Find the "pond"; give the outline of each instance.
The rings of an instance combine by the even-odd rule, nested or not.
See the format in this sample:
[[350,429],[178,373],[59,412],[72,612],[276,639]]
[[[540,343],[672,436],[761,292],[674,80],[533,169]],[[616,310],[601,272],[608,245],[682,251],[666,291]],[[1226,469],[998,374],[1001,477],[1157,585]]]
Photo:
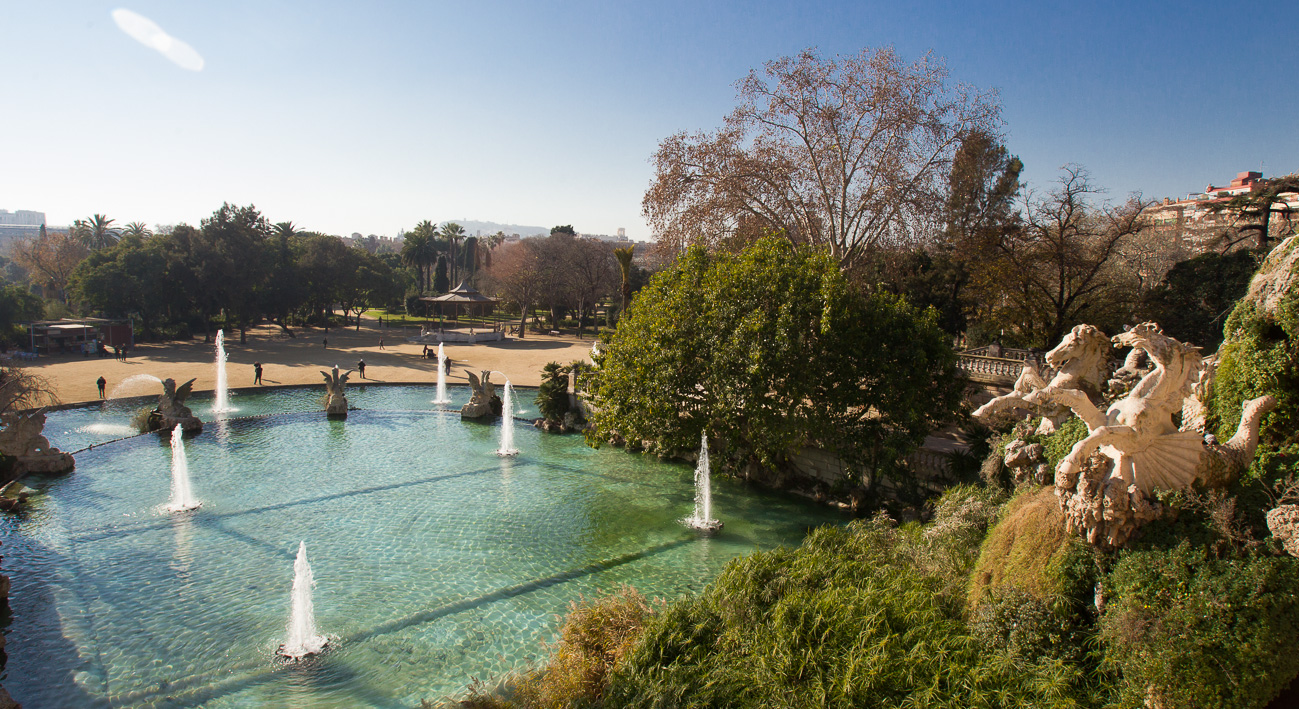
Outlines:
[[[202,507],[190,513],[168,513],[171,451],[168,435],[132,436],[123,428],[139,405],[116,404],[50,413],[46,431],[54,445],[77,453],[77,470],[67,476],[24,479],[38,491],[26,513],[1,519],[5,570],[12,578],[6,666],[1,684],[25,706],[211,706],[409,707],[461,691],[475,678],[490,680],[538,661],[570,602],[629,583],[651,598],[700,592],[728,560],[751,551],[799,543],[809,527],[844,519],[813,504],[715,478],[713,508],[726,527],[714,537],[690,531],[679,522],[693,511],[692,469],[609,448],[590,449],[579,436],[546,435],[520,421],[514,434],[518,457],[497,457],[500,425],[462,422],[457,412],[432,406],[433,388],[368,386],[348,389],[353,410],[345,421],[329,421],[319,409],[320,388],[283,390],[234,397],[232,418],[210,421],[210,401],[191,400],[206,429],[185,443],[192,488]],[[285,638],[295,553],[304,541],[315,576],[314,606],[317,629],[332,638],[329,651],[293,665],[275,657]],[[452,391],[455,408],[469,398],[464,388]],[[531,404],[532,391],[515,397]]]

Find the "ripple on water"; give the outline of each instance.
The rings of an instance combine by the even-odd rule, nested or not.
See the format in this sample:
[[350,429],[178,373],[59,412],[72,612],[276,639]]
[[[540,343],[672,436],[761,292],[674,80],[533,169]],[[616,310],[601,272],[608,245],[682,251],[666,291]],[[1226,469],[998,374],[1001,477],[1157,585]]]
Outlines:
[[[170,496],[170,448],[165,436],[137,436],[83,451],[72,475],[32,481],[43,493],[22,523],[0,527],[14,586],[5,686],[18,701],[35,706],[198,704],[206,706],[407,706],[462,690],[473,677],[488,679],[535,661],[570,601],[630,582],[649,597],[673,597],[700,587],[737,554],[799,541],[808,525],[840,519],[813,507],[715,480],[715,515],[727,522],[719,537],[699,538],[676,523],[693,508],[692,470],[609,449],[589,450],[578,437],[545,435],[528,426],[515,429],[517,458],[498,458],[499,426],[463,422],[453,413],[432,413],[428,387],[370,387],[355,398],[367,405],[343,421],[325,421],[314,389],[240,396],[241,410],[298,412],[224,421],[185,441],[193,490],[206,504],[187,516],[159,516],[149,512]],[[303,538],[312,550],[316,628],[338,640],[329,654],[289,667],[272,660],[288,620],[294,554]],[[50,429],[111,437],[113,408],[50,413]]]

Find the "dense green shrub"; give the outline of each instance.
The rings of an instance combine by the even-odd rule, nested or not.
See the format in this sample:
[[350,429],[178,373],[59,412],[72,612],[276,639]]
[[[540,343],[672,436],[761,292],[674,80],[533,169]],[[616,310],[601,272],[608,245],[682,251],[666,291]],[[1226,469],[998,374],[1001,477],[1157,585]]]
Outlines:
[[544,366],[542,378],[535,401],[541,414],[547,421],[562,421],[564,416],[570,409],[570,403],[568,393],[568,369],[556,362],[550,362]]
[[933,525],[895,527],[885,518],[854,522],[846,528],[819,528],[798,548],[758,553],[732,562],[701,596],[676,602],[648,625],[642,642],[616,671],[608,692],[608,705],[622,707],[936,707],[1073,706],[1098,704],[1094,691],[1079,691],[1082,676],[1078,668],[1047,658],[1023,665],[1005,652],[991,651],[970,634],[962,613],[962,585],[949,582],[968,570],[984,526],[996,506],[988,492],[964,488],[939,504]]
[[828,252],[793,247],[784,239],[765,238],[736,254],[710,254],[699,248],[690,249],[639,294],[605,351],[592,385],[596,442],[620,435],[630,441],[647,441],[647,451],[669,455],[697,449],[703,431],[715,442],[714,465],[735,471],[784,468],[791,454],[806,445],[816,445],[842,458],[855,473],[872,472],[871,481],[894,475],[907,481],[901,461],[936,425],[954,418],[960,407],[961,392],[949,339],[937,326],[934,311],[920,312],[895,295],[863,295],[853,290]]
[[[1274,311],[1265,311],[1254,299],[1242,299],[1233,310],[1224,327],[1224,342],[1219,351],[1220,360],[1211,401],[1211,412],[1218,425],[1218,435],[1223,441],[1233,435],[1241,416],[1241,406],[1244,401],[1266,394],[1277,397],[1278,406],[1264,418],[1260,438],[1261,448],[1275,450],[1290,448],[1299,444],[1299,292],[1292,291],[1282,297]],[[1289,254],[1299,247],[1299,240],[1290,239],[1271,253],[1259,272],[1275,277]]]
[[1241,558],[1213,559],[1205,548],[1185,541],[1173,548],[1126,552],[1106,581],[1108,600],[1100,625],[1107,658],[1123,672],[1125,697],[1135,704],[1150,698],[1169,709],[1181,707],[1241,709],[1264,706],[1299,673],[1299,656],[1292,648],[1299,631],[1299,561],[1289,557],[1246,556]]

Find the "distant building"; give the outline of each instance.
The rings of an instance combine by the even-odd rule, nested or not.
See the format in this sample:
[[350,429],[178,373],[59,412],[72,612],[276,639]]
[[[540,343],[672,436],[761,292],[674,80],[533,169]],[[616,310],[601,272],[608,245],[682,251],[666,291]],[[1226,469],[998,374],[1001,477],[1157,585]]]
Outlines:
[[626,238],[626,232],[625,228],[617,228],[617,236],[621,239]]
[[0,209],[0,225],[7,226],[25,226],[38,227],[46,223],[45,214],[42,212],[27,210],[18,210],[12,213],[7,210]]
[[[1158,228],[1166,232],[1193,255],[1216,249],[1237,225],[1236,216],[1227,213],[1211,211],[1210,206],[1224,202],[1237,195],[1248,193],[1255,188],[1263,177],[1260,171],[1239,172],[1226,186],[1208,185],[1203,192],[1189,194],[1183,199],[1166,198],[1149,210],[1148,214]],[[1274,206],[1273,212],[1299,212],[1299,194],[1289,193],[1281,195],[1283,205]],[[1271,224],[1273,230],[1288,229],[1287,221],[1274,219]]]
[[46,224],[45,213],[31,210],[17,210],[13,213],[6,210],[0,209],[0,252],[7,252],[15,241],[35,236],[39,233],[40,228]]

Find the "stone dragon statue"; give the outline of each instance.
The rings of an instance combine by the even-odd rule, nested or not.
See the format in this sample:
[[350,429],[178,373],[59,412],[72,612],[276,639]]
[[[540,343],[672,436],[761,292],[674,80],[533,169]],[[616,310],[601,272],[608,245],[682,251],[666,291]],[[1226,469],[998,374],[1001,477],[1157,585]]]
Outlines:
[[352,371],[341,373],[336,364],[329,372],[321,370],[326,385],[325,406],[327,417],[347,417],[348,403],[345,394],[345,387]]

